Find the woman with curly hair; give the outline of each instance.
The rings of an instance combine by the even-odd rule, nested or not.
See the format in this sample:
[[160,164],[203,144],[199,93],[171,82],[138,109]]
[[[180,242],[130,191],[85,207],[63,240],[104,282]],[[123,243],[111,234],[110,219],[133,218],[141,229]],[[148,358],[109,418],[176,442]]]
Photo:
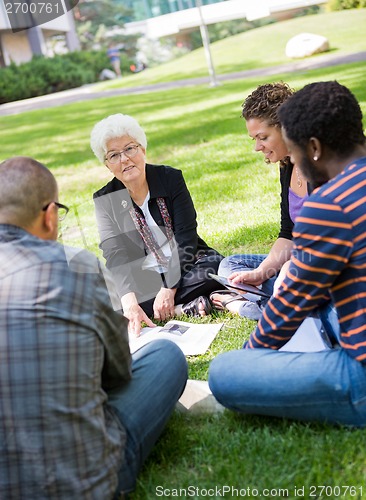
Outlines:
[[[256,329],[250,336],[243,349],[222,353],[211,362],[208,379],[210,388],[217,401],[227,408],[242,413],[286,418],[301,421],[316,421],[330,424],[366,428],[366,231],[365,204],[366,166],[366,140],[361,105],[349,89],[335,81],[310,83],[287,100],[279,110],[283,136],[293,161],[310,182],[318,187],[304,204],[295,224],[292,253],[289,269],[279,289],[270,299]],[[295,334],[306,315],[316,313],[320,307],[326,306],[329,299],[336,311],[335,326],[330,336],[335,348],[314,352],[288,352],[280,350]]]
[[[243,104],[242,116],[245,120],[248,133],[255,143],[255,150],[263,153],[266,163],[279,163],[280,169],[281,197],[281,224],[279,234],[268,255],[257,254],[233,255],[225,258],[220,264],[218,274],[229,278],[233,284],[244,283],[259,286],[270,296],[273,292],[274,283],[279,272],[285,263],[289,260],[292,248],[292,231],[295,220],[308,194],[308,185],[298,168],[291,163],[285,142],[282,137],[280,123],[277,116],[277,110],[293,93],[292,89],[284,82],[262,84],[248,96]],[[249,300],[233,292],[225,292],[219,291],[211,294],[210,298],[217,309],[226,309],[234,313],[256,320],[260,318],[262,309],[268,299],[254,296],[247,296]]]

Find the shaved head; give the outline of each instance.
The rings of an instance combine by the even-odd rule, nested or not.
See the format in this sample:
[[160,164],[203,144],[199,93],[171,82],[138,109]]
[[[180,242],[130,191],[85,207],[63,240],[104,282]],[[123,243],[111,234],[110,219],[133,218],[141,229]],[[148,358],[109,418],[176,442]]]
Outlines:
[[52,173],[42,164],[31,158],[18,156],[6,160],[0,163],[0,223],[11,224],[25,228],[31,225],[37,217],[44,206],[48,203],[57,199],[57,186],[56,181]]

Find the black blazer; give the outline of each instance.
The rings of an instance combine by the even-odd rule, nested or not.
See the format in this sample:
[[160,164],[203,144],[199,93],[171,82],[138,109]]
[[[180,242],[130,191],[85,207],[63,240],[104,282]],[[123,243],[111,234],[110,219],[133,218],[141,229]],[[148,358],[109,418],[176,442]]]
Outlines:
[[[119,295],[122,296],[129,292],[136,292],[136,284],[133,278],[133,264],[140,266],[146,255],[143,241],[133,222],[129,213],[132,203],[129,193],[123,183],[114,177],[109,183],[97,191],[93,196],[100,239],[100,247],[106,260],[106,266],[112,271]],[[196,212],[192,200],[181,171],[168,166],[146,164],[146,176],[150,193],[149,208],[152,216],[160,228],[165,232],[164,224],[156,200],[159,196],[164,198],[172,221],[173,230],[178,249],[180,268],[180,275],[184,274],[190,270],[199,255],[214,252],[197,234]],[[179,279],[172,287],[179,287]]]

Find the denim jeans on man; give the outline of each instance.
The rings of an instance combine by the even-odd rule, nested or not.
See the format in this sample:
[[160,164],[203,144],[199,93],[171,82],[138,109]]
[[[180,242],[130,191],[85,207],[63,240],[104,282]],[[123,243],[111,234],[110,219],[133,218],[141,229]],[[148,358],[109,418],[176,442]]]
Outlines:
[[209,374],[209,386],[219,403],[233,410],[248,414],[265,415],[308,421],[318,421],[364,427],[366,420],[366,366],[350,357],[344,349],[336,348],[320,352],[306,353],[281,352],[261,348],[257,349],[244,349],[224,353],[215,358],[211,364]]
[[124,462],[119,472],[119,484],[117,498],[119,492],[131,492],[135,487],[136,479],[142,465],[164,428],[169,417],[174,409],[176,403],[184,389],[187,379],[187,364],[186,359],[179,347],[171,341],[163,340],[156,340],[144,346],[132,355],[132,380],[122,388],[108,392],[108,404],[113,407],[127,433]]
[[[226,407],[245,413],[276,416],[302,420],[322,420],[327,422],[358,426],[365,426],[366,416],[366,365],[355,360],[339,347],[340,328],[337,314],[333,305],[330,303],[318,309],[317,313],[330,340],[335,345],[334,349],[311,353],[298,353],[274,351],[270,349],[243,349],[239,351],[233,351],[220,355],[211,362],[209,377],[209,385],[217,400]],[[230,373],[223,369],[230,365]],[[267,384],[271,379],[271,386]]]

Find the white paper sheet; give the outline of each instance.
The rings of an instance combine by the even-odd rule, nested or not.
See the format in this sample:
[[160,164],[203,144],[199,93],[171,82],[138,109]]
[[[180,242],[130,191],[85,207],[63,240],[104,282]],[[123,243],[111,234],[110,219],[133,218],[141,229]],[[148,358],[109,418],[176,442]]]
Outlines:
[[330,342],[326,335],[322,330],[322,325],[319,319],[309,317],[305,319],[291,339],[283,346],[278,351],[299,352],[317,352],[330,349]]
[[201,355],[205,353],[223,325],[223,323],[198,324],[173,320],[166,323],[165,327],[143,328],[139,337],[130,337],[130,349],[132,353],[147,343],[157,339],[167,339],[172,341],[178,345],[186,356],[193,355]]

